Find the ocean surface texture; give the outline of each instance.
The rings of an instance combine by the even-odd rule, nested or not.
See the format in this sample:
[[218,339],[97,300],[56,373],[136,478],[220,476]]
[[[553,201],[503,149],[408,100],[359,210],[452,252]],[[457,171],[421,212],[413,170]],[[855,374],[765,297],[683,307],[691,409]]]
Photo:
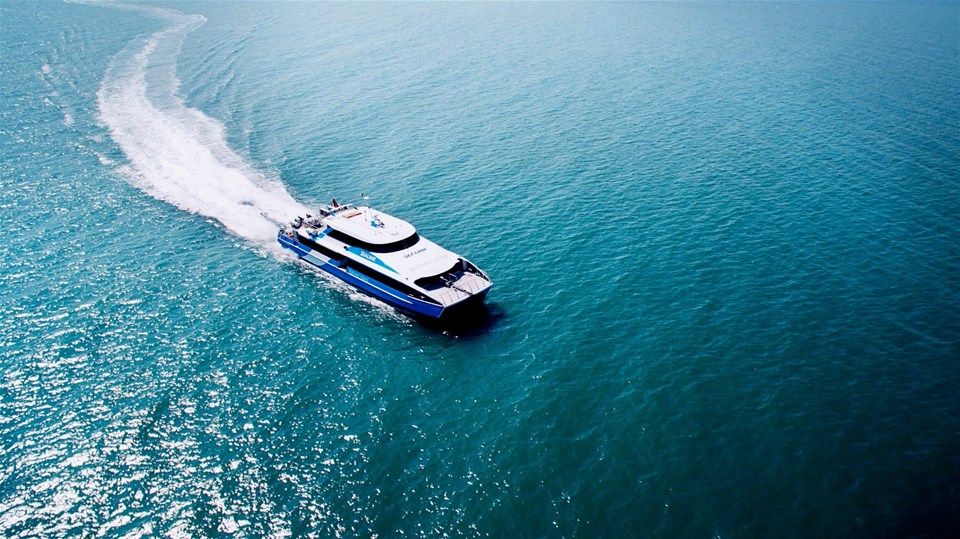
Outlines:
[[[883,538],[960,536],[960,4],[919,2],[387,4],[26,2],[3,0],[0,11],[0,537],[416,537]],[[454,325],[421,324],[300,265],[275,246],[275,224],[332,199],[358,202],[363,191],[373,206],[412,222],[424,236],[477,262],[495,281],[485,313]]]

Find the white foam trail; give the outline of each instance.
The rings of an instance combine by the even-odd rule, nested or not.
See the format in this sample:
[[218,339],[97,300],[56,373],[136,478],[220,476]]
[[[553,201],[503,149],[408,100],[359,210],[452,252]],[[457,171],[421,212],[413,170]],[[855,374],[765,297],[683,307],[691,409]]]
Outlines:
[[[40,78],[49,90],[49,95],[43,98],[44,104],[57,109],[62,113],[64,117],[63,122],[66,127],[72,127],[75,122],[73,114],[70,108],[57,89],[59,83],[53,69],[49,63],[44,63],[40,69]],[[57,55],[54,51],[51,61],[55,61]]]
[[161,8],[128,5],[116,7],[141,10],[170,22],[168,27],[133,43],[112,59],[97,95],[100,120],[130,162],[118,169],[123,176],[150,195],[188,211],[216,219],[237,235],[267,245],[275,245],[276,223],[307,212],[307,208],[292,198],[279,180],[271,178],[247,164],[227,143],[223,124],[198,110],[186,106],[177,94],[180,82],[176,75],[175,60],[184,36],[207,21],[202,15],[189,15]]

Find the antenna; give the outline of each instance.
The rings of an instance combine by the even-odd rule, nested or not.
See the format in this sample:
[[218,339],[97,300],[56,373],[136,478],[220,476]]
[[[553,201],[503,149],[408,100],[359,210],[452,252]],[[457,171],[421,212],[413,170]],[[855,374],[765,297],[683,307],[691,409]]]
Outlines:
[[361,203],[364,207],[364,220],[369,222],[369,216],[367,212],[369,208],[368,202],[370,198],[369,196],[366,196],[364,192],[361,192],[361,198],[362,202]]

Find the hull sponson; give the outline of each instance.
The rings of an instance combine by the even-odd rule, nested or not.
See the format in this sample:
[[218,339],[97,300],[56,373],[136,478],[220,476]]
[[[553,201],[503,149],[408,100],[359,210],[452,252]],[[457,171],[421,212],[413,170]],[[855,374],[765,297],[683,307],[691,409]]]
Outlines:
[[444,311],[444,307],[413,298],[379,281],[355,271],[351,271],[349,267],[339,267],[307,247],[294,241],[283,234],[278,234],[278,241],[282,246],[295,252],[301,260],[342,280],[354,287],[397,308],[416,315],[426,316],[432,318],[440,318]]

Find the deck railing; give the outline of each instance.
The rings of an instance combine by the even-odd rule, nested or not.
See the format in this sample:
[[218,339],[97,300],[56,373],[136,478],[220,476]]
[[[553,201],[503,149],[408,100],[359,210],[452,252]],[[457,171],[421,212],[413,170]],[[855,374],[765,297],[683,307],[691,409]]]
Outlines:
[[465,273],[457,280],[452,282],[446,287],[434,292],[435,296],[445,305],[448,305],[457,302],[482,291],[485,287],[489,285],[488,281],[472,273]]

